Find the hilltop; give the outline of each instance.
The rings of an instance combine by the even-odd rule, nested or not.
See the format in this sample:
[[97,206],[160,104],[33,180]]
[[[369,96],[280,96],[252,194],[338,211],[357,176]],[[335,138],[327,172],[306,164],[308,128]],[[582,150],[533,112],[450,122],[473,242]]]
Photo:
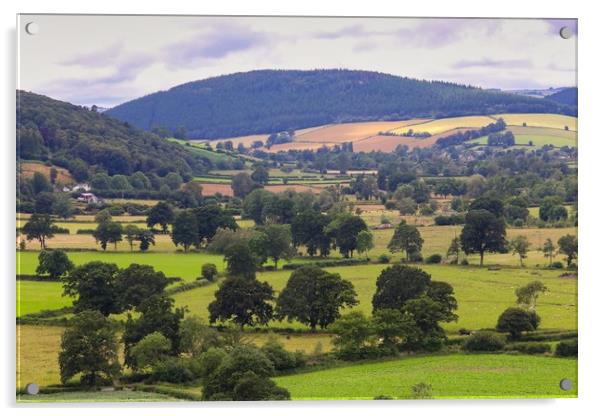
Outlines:
[[174,132],[183,126],[187,138],[205,138],[209,139],[256,134],[267,134],[290,129],[299,129],[333,123],[384,120],[402,120],[416,118],[435,118],[503,113],[545,113],[574,114],[574,108],[557,102],[444,82],[419,80],[375,72],[350,70],[260,70],[216,77],[184,84],[130,101],[107,110],[106,114],[146,130],[162,127]]

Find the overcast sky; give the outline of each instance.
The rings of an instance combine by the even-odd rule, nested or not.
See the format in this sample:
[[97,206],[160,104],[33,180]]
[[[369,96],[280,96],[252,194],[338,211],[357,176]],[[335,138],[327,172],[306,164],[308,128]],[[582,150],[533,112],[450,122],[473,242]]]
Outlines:
[[[257,69],[292,69],[343,68],[369,70],[422,79],[443,80],[490,88],[514,89],[576,86],[576,56],[577,36],[565,41],[559,35],[560,27],[568,26],[576,33],[576,20],[427,19],[377,18],[300,18],[132,16],[21,16],[19,27],[20,51],[19,88],[78,104],[108,107],[183,83],[220,75]],[[27,35],[23,29],[28,22],[35,22],[40,29],[36,35]]]

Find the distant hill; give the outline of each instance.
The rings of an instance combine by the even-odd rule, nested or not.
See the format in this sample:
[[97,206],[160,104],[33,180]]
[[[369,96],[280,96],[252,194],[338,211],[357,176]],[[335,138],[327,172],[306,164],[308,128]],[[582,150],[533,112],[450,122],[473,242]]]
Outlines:
[[183,126],[189,138],[219,138],[255,134],[271,133],[291,129],[297,129],[332,123],[378,120],[397,120],[424,117],[433,118],[496,113],[553,113],[572,114],[572,109],[556,102],[443,82],[417,80],[375,72],[344,70],[260,70],[216,77],[188,83],[142,97],[107,110],[106,114],[147,130],[162,126],[173,132]]
[[561,91],[551,95],[547,97],[548,99],[565,105],[577,107],[578,103],[578,87],[573,87],[571,88],[566,88]]
[[78,180],[85,180],[91,171],[106,171],[109,175],[122,174],[128,175],[134,172],[155,173],[162,177],[170,172],[178,172],[185,177],[208,171],[212,163],[187,151],[182,145],[172,143],[153,134],[139,129],[125,123],[92,110],[25,91],[17,91],[17,134],[18,142],[17,155],[20,159],[49,161],[54,165],[66,168]]

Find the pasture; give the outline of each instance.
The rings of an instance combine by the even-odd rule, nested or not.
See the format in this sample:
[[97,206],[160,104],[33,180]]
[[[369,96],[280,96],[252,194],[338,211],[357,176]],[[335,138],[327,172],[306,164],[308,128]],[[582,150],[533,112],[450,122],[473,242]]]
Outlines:
[[390,133],[402,135],[407,132],[410,128],[416,133],[429,133],[432,135],[440,134],[456,128],[481,128],[496,121],[488,116],[466,116],[464,117],[458,117],[438,119],[422,123],[389,130]]
[[[53,166],[49,166],[41,162],[37,161],[28,161],[19,163],[19,169],[21,173],[24,178],[32,178],[35,172],[41,173],[49,179],[50,177],[50,172]],[[66,184],[71,184],[75,182],[74,178],[71,175],[67,169],[58,166],[54,166],[57,172],[57,175],[56,179],[57,183]]]
[[[64,327],[28,325],[17,325],[17,343],[16,347],[19,351],[17,363],[17,388],[23,388],[29,383],[34,382],[42,386],[54,385],[60,382],[58,361],[57,357],[60,350],[61,337],[64,331]],[[314,353],[319,344],[323,353],[331,350],[330,334],[294,334],[286,335],[259,333],[246,333],[241,341],[259,346],[263,345],[270,337],[274,337],[290,351],[303,351],[308,354]]]
[[[577,361],[573,359],[565,359],[550,357],[498,354],[477,354],[471,355],[456,354],[452,355],[417,356],[375,363],[350,365],[344,367],[274,378],[277,384],[288,389],[293,400],[318,400],[347,399],[370,400],[377,396],[384,395],[399,399],[412,399],[411,386],[420,383],[427,383],[432,385],[434,399],[459,398],[512,398],[577,397]],[[559,381],[564,378],[570,378],[575,384],[573,390],[565,391],[559,388]]]
[[526,123],[526,126],[535,127],[543,127],[564,130],[566,125],[570,131],[577,131],[577,117],[555,114],[541,114],[531,113],[529,114],[499,114],[492,116],[497,119],[502,117],[508,126],[523,126],[523,123]]
[[[495,327],[499,315],[507,308],[516,304],[515,289],[533,280],[540,280],[549,288],[549,292],[540,298],[537,309],[542,318],[541,329],[561,329],[572,330],[576,329],[577,287],[576,279],[559,278],[562,271],[503,268],[499,270],[489,270],[485,268],[442,265],[417,265],[433,276],[434,281],[445,281],[453,285],[459,306],[457,313],[459,317],[458,321],[442,325],[449,334],[456,333],[460,328],[475,329]],[[326,268],[329,272],[338,273],[344,278],[352,282],[358,295],[359,304],[354,309],[370,314],[372,309],[371,300],[376,287],[375,283],[378,275],[387,265],[372,264],[366,265]],[[211,285],[175,294],[177,306],[187,306],[191,313],[207,319],[208,315],[207,306],[213,299],[217,285]],[[291,272],[287,270],[259,273],[257,278],[270,284],[277,293],[285,286]],[[271,322],[270,327],[287,327],[304,328],[298,323],[284,322]]]

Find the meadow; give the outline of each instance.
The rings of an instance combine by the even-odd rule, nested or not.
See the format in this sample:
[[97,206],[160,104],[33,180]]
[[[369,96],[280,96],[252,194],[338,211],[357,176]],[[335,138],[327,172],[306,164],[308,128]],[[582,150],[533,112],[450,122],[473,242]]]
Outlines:
[[429,121],[424,123],[416,124],[406,127],[389,130],[390,133],[401,135],[405,133],[411,128],[416,133],[429,133],[432,135],[443,133],[456,128],[481,128],[495,121],[491,117],[485,116],[466,116],[464,117],[460,117],[446,118]]
[[[412,399],[411,386],[420,383],[427,383],[432,385],[434,399],[459,398],[516,398],[577,397],[577,361],[573,359],[564,359],[551,357],[497,354],[443,355],[410,357],[375,363],[351,365],[344,367],[280,377],[275,378],[276,383],[290,391],[293,400],[318,400],[347,399],[370,400],[377,396],[387,396],[398,399]],[[572,379],[575,384],[571,391],[560,390],[559,381],[564,378]]]
[[507,125],[516,126],[523,126],[524,122],[527,126],[536,127],[544,127],[564,130],[565,126],[572,131],[577,131],[577,117],[555,114],[543,114],[531,113],[529,114],[499,114],[492,116],[497,119],[503,118]]
[[[471,329],[494,328],[499,315],[507,308],[516,304],[515,289],[534,280],[540,280],[549,288],[549,292],[539,298],[537,310],[542,319],[541,329],[572,330],[577,329],[577,281],[573,278],[559,278],[562,271],[504,268],[497,270],[490,270],[486,268],[443,265],[418,265],[431,275],[433,280],[447,282],[453,285],[459,307],[457,313],[459,317],[458,321],[444,324],[444,329],[450,334],[454,334],[461,328]],[[372,264],[366,265],[326,268],[329,272],[338,273],[344,278],[352,282],[358,295],[359,304],[354,309],[370,315],[372,308],[371,302],[377,277],[387,265]],[[191,313],[208,319],[207,305],[214,299],[213,295],[218,286],[215,284],[175,294],[176,306],[186,306]],[[282,270],[280,271],[259,273],[257,278],[270,284],[278,294],[285,285],[292,271]],[[279,328],[289,327],[304,328],[300,323],[292,322],[271,322],[270,327]]]

